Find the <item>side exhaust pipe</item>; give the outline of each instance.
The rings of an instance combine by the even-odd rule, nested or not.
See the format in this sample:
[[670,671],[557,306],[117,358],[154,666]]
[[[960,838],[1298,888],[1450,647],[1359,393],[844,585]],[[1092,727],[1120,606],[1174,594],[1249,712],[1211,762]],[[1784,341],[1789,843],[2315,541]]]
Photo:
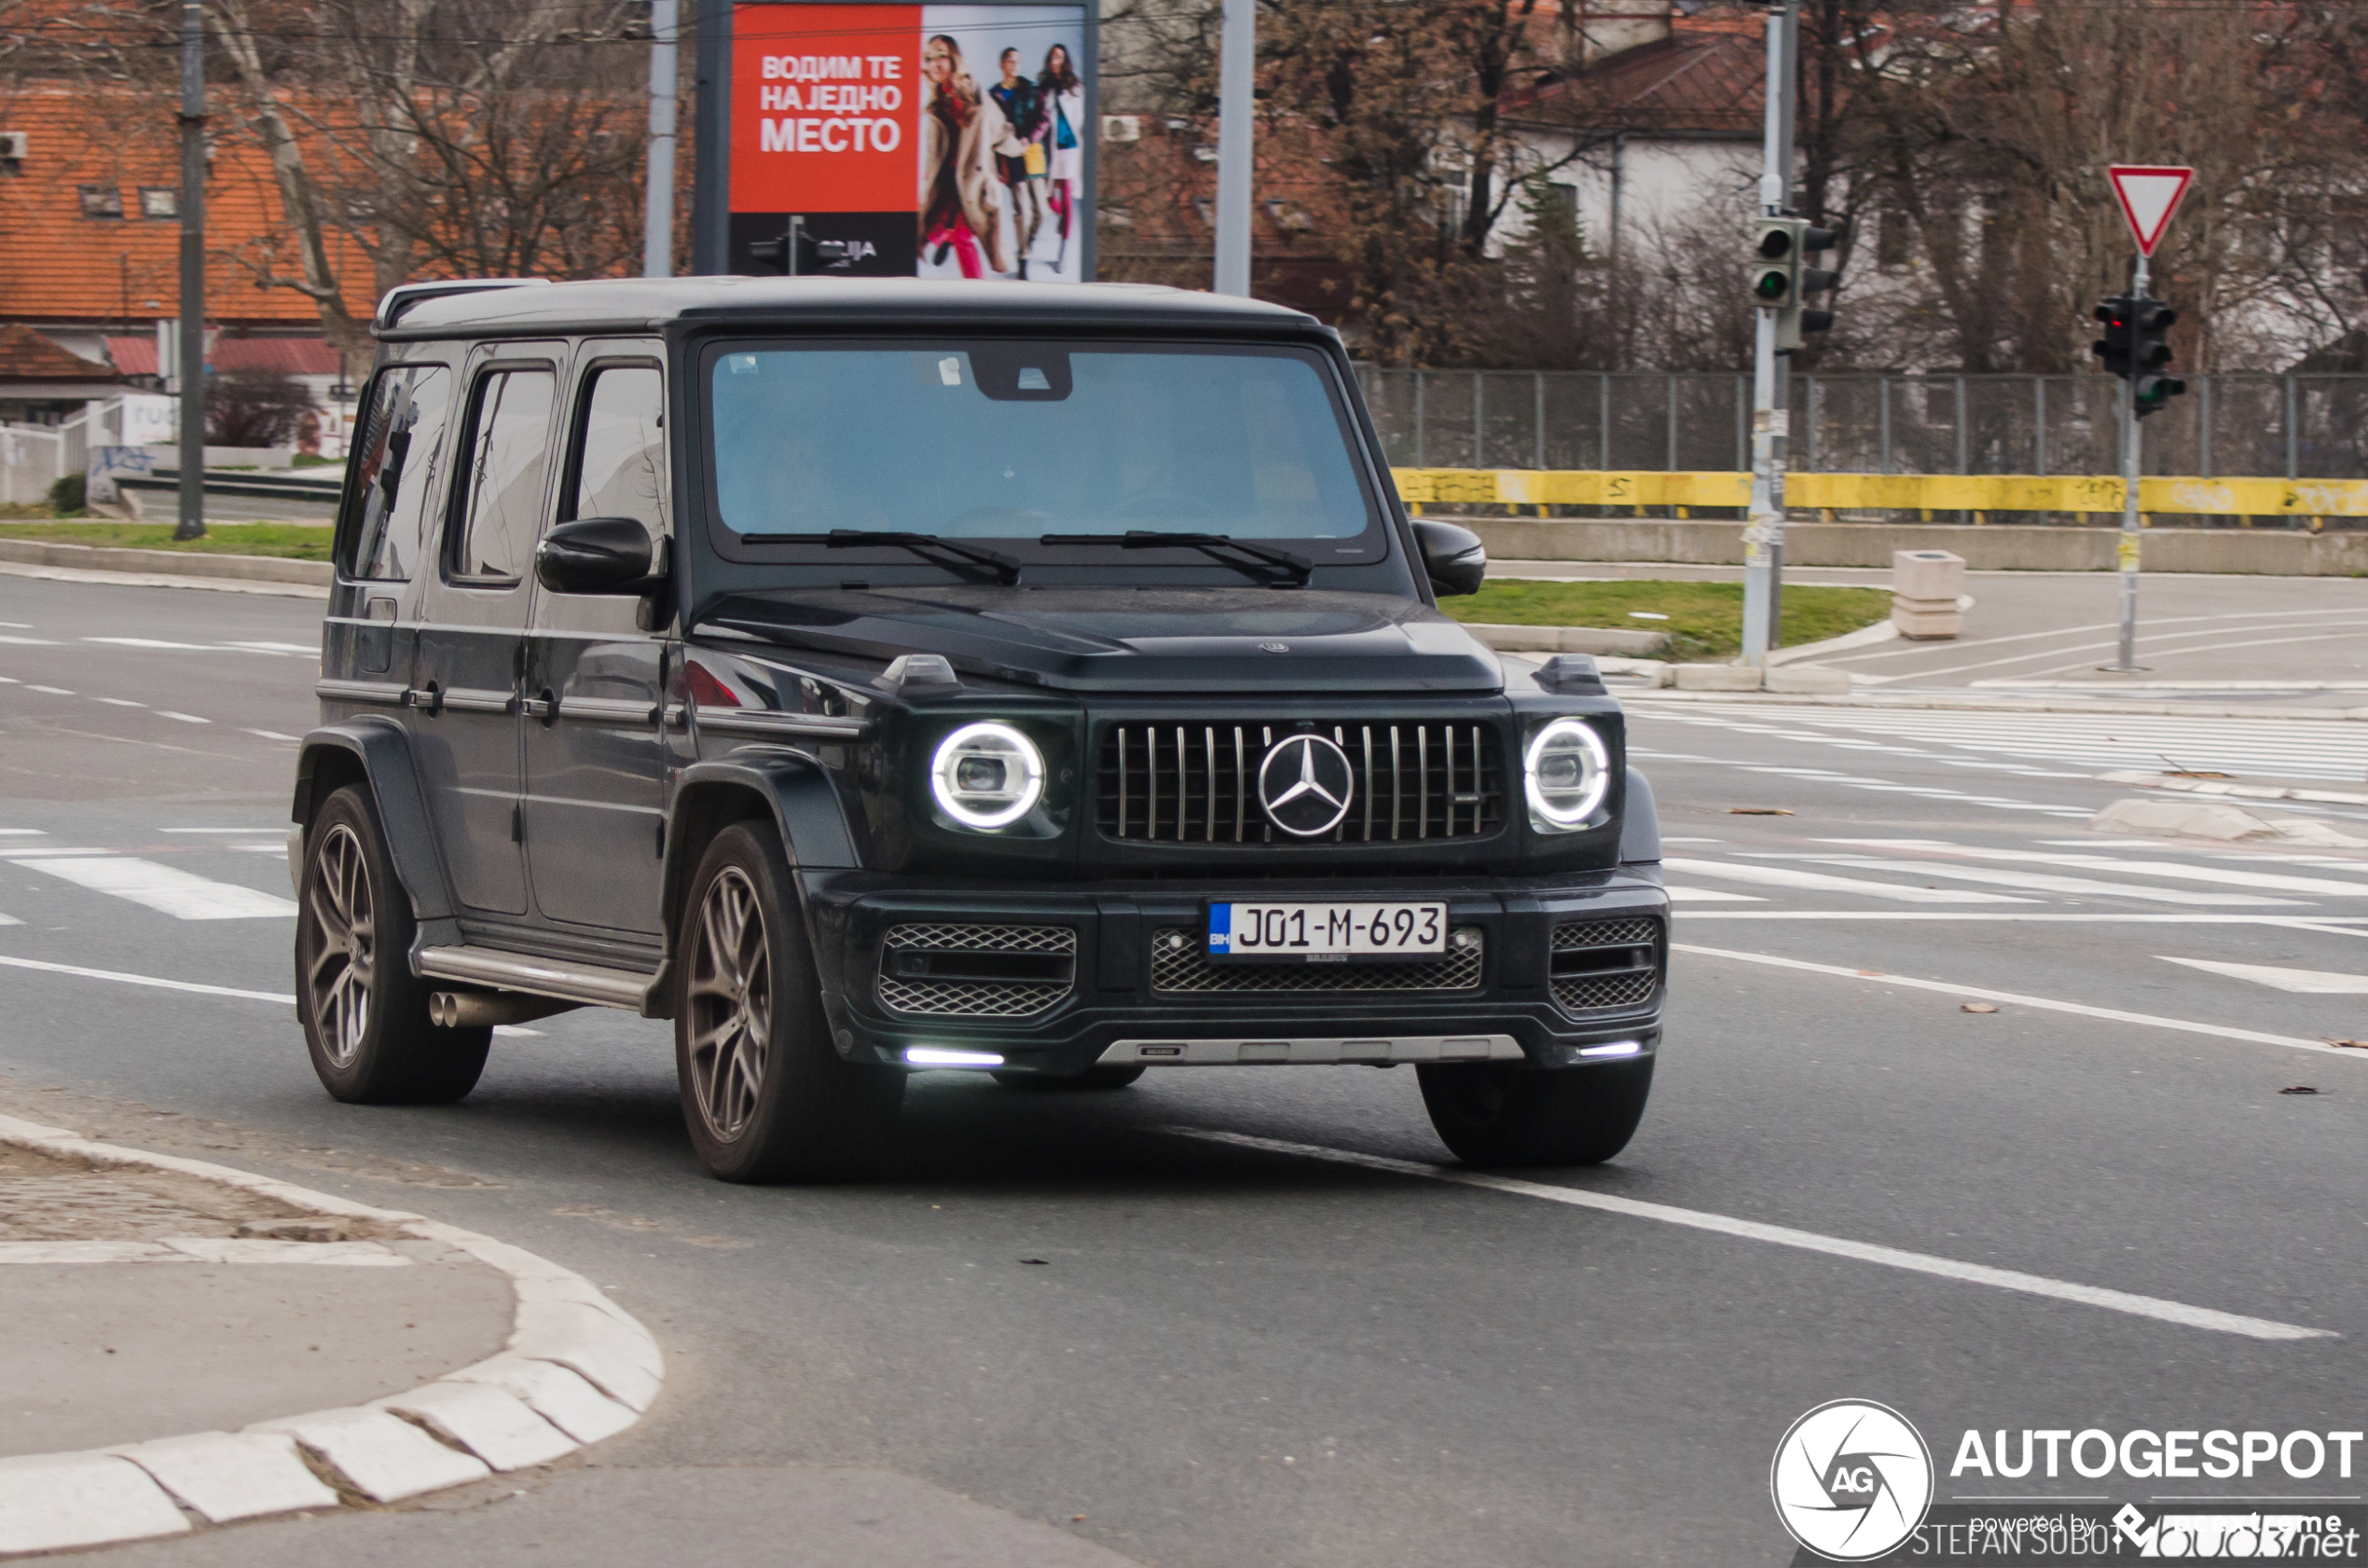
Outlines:
[[441,1027],[471,1027],[519,1024],[582,1008],[584,1003],[518,992],[439,992],[431,993],[428,1010],[431,1023]]

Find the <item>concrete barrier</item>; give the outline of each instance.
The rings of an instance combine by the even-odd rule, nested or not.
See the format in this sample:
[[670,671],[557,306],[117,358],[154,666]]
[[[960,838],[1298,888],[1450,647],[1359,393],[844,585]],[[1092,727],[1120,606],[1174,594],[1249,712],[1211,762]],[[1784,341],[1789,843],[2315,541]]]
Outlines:
[[[1785,562],[1792,566],[1890,568],[1896,550],[1942,550],[1960,557],[1975,571],[2113,571],[2118,529],[2005,525],[1791,523],[1784,531]],[[1707,565],[1739,565],[1743,561],[1741,521],[1660,518],[1548,519],[1465,516],[1448,518],[1478,531],[1494,560],[1648,561]],[[2144,530],[2142,566],[2148,571],[2304,576],[2368,576],[2368,530],[2312,533],[2300,530],[2155,528]]]

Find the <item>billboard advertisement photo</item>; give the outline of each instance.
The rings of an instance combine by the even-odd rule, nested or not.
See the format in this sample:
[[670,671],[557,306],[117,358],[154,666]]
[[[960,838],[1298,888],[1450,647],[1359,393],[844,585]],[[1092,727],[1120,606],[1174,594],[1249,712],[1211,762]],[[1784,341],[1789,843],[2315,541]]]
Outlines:
[[897,276],[1078,282],[1089,275],[1091,44],[1084,7],[1074,5],[771,4],[736,5],[731,56],[728,271],[756,274]]

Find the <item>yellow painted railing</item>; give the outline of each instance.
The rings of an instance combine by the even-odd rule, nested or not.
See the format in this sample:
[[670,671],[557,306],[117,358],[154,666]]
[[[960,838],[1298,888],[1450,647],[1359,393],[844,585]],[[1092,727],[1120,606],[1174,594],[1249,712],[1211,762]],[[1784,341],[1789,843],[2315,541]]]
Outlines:
[[[1742,508],[1749,502],[1750,475],[1729,472],[1482,470],[1399,468],[1392,471],[1401,496],[1411,503],[1627,506],[1662,510],[1697,507]],[[2010,512],[2120,513],[2124,482],[2115,476],[1933,475],[1795,473],[1786,479],[1787,509]],[[2164,476],[2141,479],[2140,507],[2146,514],[2263,516],[2368,516],[2368,481]]]

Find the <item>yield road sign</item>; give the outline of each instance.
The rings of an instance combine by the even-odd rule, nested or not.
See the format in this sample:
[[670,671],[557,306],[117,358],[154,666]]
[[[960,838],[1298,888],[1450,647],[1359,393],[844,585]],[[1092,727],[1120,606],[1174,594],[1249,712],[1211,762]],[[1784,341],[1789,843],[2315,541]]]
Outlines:
[[2119,206],[2142,254],[2152,257],[2172,215],[2194,178],[2194,169],[2182,166],[2116,166],[2108,171]]

